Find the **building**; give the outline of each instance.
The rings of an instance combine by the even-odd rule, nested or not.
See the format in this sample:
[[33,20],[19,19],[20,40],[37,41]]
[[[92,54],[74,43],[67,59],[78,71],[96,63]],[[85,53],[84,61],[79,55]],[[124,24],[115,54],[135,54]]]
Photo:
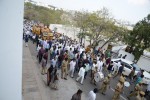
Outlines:
[[78,40],[78,37],[77,36],[80,30],[80,29],[72,26],[68,26],[60,24],[50,24],[49,28],[54,31],[55,31],[59,33],[63,33],[61,34],[65,33],[63,34],[66,35],[71,38],[74,39]]

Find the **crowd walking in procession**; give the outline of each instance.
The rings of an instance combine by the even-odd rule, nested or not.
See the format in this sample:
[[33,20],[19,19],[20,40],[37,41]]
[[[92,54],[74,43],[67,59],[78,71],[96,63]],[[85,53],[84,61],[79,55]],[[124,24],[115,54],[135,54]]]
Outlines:
[[[36,42],[36,44],[37,60],[41,67],[41,75],[45,75],[46,73],[47,79],[47,86],[49,86],[59,91],[59,82],[63,80],[68,81],[68,77],[70,77],[81,84],[82,85],[84,85],[87,78],[91,78],[90,79],[89,83],[93,84],[98,88],[93,88],[93,90],[89,91],[88,95],[86,100],[96,100],[96,95],[103,94],[101,95],[107,96],[106,91],[109,91],[111,87],[110,86],[110,82],[114,79],[118,78],[118,83],[116,83],[116,87],[112,87],[114,88],[114,92],[112,98],[112,100],[120,100],[120,97],[126,87],[126,83],[131,84],[129,85],[134,85],[134,90],[129,91],[130,93],[127,97],[127,99],[133,98],[133,96],[135,100],[145,100],[145,96],[150,92],[150,90],[148,87],[146,94],[145,92],[142,88],[143,84],[142,79],[144,76],[142,72],[142,70],[134,77],[135,72],[135,68],[134,67],[128,77],[123,75],[124,67],[125,65],[119,62],[117,62],[111,61],[111,50],[106,50],[102,48],[98,47],[100,48],[97,50],[92,49],[94,48],[87,49],[84,44],[81,43],[74,39],[74,40],[63,34],[58,38],[55,37],[55,34],[53,34],[55,38],[47,40],[42,38],[42,35],[38,35],[34,34],[32,29],[33,25],[37,25],[38,24],[32,21],[27,21],[25,22],[24,23],[24,31],[23,35],[25,42],[25,46],[28,47],[28,41],[31,40],[34,46]],[[82,100],[82,96],[81,95],[83,94],[84,90],[79,89],[75,94],[72,94],[68,100]],[[102,82],[101,86],[98,85],[99,82]],[[48,63],[50,63],[50,66],[48,66]],[[98,75],[99,77],[95,76]],[[60,70],[61,74],[59,72]]]

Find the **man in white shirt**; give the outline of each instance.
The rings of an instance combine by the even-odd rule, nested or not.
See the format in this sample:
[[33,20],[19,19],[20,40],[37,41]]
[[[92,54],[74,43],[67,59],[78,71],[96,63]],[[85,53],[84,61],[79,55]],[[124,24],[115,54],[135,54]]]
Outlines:
[[62,47],[63,44],[61,43],[60,42],[59,47]]
[[88,95],[88,99],[86,100],[96,100],[96,94],[98,91],[98,89],[96,87],[95,89],[90,91]]
[[70,48],[69,52],[68,50],[69,56],[69,58],[72,59],[76,56],[73,54],[72,48]]
[[68,72],[71,72],[71,77],[73,78],[74,71],[76,63],[76,60],[74,58],[70,63],[70,71]]
[[121,62],[116,63],[115,61],[114,64],[114,74],[116,74],[119,69],[120,65],[121,67]]
[[26,31],[26,35],[30,35],[30,31]]
[[72,45],[71,47],[72,49],[72,53],[74,50],[74,45]]
[[100,58],[97,62],[98,71],[102,72],[103,64],[102,60]]
[[85,73],[84,78],[86,79],[87,74],[90,68],[89,67],[89,63],[87,61],[85,64],[86,68],[85,66]]
[[43,44],[44,49],[46,49],[47,45],[47,41],[45,40],[44,39]]
[[85,49],[86,48],[82,47],[82,50],[85,51]]
[[93,62],[92,70],[96,69],[94,68],[97,67],[97,63],[98,62],[94,61]]
[[99,61],[100,55],[97,56],[97,61]]
[[83,52],[83,48],[81,47],[80,46],[79,53],[81,54]]
[[112,66],[113,70],[112,74],[116,74],[117,70],[118,72],[118,67],[116,62],[113,62],[113,68]]
[[66,44],[65,49],[66,50],[68,50],[68,52],[70,48],[69,45]]
[[81,82],[80,82],[83,86],[83,82],[85,73],[85,66],[86,68],[85,64],[84,66],[80,68],[78,75],[80,77],[77,77],[76,81],[78,82],[81,77]]
[[59,45],[56,45],[55,54],[57,54],[58,46]]
[[85,60],[87,58],[85,53],[83,53],[83,59]]
[[121,65],[121,62],[118,62],[117,65],[118,70]]
[[34,44],[36,36],[37,35],[33,35],[32,37],[33,43]]
[[54,59],[51,60],[51,65],[52,63],[54,69],[56,67],[56,63],[57,61],[55,56]]
[[49,46],[50,48],[48,41],[46,44],[46,48],[45,49],[49,50]]

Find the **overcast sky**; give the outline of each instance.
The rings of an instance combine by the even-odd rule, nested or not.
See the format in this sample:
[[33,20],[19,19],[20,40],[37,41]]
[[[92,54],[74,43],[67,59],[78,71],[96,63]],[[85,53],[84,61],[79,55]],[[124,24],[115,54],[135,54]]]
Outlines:
[[147,16],[149,13],[150,15],[150,0],[32,0],[34,1],[38,1],[55,6],[59,8],[61,8],[71,10],[82,10],[95,11],[100,9],[104,7],[108,8],[111,13],[114,17],[116,19],[121,20],[128,21],[133,24]]

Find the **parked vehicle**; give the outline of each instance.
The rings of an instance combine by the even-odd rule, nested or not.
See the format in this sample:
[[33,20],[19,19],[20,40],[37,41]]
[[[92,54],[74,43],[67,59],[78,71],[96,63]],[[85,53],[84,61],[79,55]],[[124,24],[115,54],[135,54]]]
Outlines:
[[[136,68],[135,73],[136,76],[137,74],[140,70],[140,66],[139,68],[138,65],[134,63],[131,61],[130,61],[123,59],[113,59],[110,61],[112,61],[117,64],[119,61],[120,63],[125,65],[123,73],[124,75],[128,76],[133,68],[134,66]],[[146,71],[144,71],[143,76],[144,74],[143,83],[148,84],[150,81],[150,73],[149,73]],[[115,67],[117,67],[116,65]],[[117,69],[119,69],[118,67]]]

